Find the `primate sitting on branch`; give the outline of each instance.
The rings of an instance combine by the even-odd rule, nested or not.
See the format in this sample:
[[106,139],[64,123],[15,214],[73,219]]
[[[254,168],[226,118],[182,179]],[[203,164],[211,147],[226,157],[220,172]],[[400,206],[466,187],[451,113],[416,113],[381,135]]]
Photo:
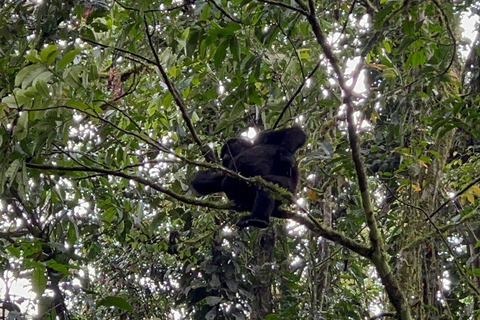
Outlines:
[[[223,166],[246,177],[260,176],[265,180],[275,183],[295,194],[299,174],[294,154],[306,141],[306,136],[300,127],[295,127],[272,131],[265,131],[259,134],[253,144],[241,138],[230,139],[222,148],[221,155]],[[268,226],[270,216],[284,218],[285,216],[279,209],[281,201],[273,199],[261,185],[250,184],[243,180],[225,175],[224,173],[213,170],[199,171],[191,181],[191,185],[200,196],[218,192],[225,192],[228,198],[235,201],[235,211],[251,211],[251,214],[241,218],[237,225],[241,228],[252,226],[263,228]]]

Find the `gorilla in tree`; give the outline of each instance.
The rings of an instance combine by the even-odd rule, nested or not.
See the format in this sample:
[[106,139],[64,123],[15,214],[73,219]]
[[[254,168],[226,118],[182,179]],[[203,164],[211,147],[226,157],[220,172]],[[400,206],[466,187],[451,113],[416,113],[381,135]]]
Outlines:
[[[266,180],[275,183],[295,194],[299,176],[297,164],[293,154],[306,142],[306,135],[299,126],[273,131],[265,131],[259,134],[253,144],[241,138],[230,139],[223,147],[221,153],[222,165],[230,170],[235,171],[246,177],[260,176]],[[270,216],[284,218],[285,216],[279,209],[281,201],[273,199],[262,186],[250,184],[243,180],[225,175],[224,173],[213,170],[199,171],[191,181],[191,185],[196,192],[201,195],[206,195],[218,192],[225,192],[228,198],[235,201],[235,211],[248,211],[252,213],[241,218],[237,225],[241,228],[252,226],[263,228],[268,226]]]

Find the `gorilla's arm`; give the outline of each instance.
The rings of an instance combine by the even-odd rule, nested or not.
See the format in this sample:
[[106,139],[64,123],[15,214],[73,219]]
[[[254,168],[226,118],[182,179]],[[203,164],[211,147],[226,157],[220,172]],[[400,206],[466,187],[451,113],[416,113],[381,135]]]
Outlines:
[[190,184],[197,193],[201,195],[206,195],[223,191],[222,186],[222,182],[225,176],[220,172],[212,170],[207,170],[205,171],[201,171],[197,172],[190,183]]

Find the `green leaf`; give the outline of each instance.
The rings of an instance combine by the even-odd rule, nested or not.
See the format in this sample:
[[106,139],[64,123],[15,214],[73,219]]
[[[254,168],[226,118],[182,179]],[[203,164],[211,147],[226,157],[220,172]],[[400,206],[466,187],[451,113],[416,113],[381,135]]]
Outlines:
[[201,14],[200,19],[203,20],[210,20],[209,17],[210,17],[211,7],[212,6],[209,5],[205,6]]
[[182,33],[180,37],[181,38],[179,39],[183,41],[183,46],[185,46],[185,44],[189,38],[190,30],[190,28],[189,27],[185,29]]
[[2,103],[6,105],[7,105],[7,107],[12,109],[16,109],[22,106],[24,104],[19,101],[18,97],[14,95],[10,95],[10,96],[5,97],[2,99]]
[[[33,78],[31,79],[31,83],[34,87],[35,86],[37,82],[41,80],[45,82],[48,82],[51,78],[53,74],[49,71],[45,71],[37,75]],[[24,82],[30,82],[30,76],[33,76],[33,74],[29,76],[27,76],[24,80]],[[23,87],[23,82],[22,85]]]
[[230,50],[235,60],[235,61],[240,62],[240,49],[238,40],[236,36],[232,36],[230,40]]
[[34,63],[38,63],[42,61],[41,60],[40,55],[39,55],[37,50],[36,49],[32,49],[25,57],[26,60]]
[[229,43],[229,39],[225,39],[219,46],[216,51],[214,57],[214,63],[216,68],[220,68],[221,66],[224,62],[226,56],[227,50]]
[[75,58],[76,56],[80,51],[81,50],[76,49],[68,52],[58,61],[57,65],[57,69],[59,70],[63,70],[67,64],[71,63]]
[[162,103],[165,109],[168,109],[170,106],[173,100],[173,97],[171,93],[169,92],[168,92],[163,99]]
[[480,268],[475,268],[474,271],[475,277],[480,278]]
[[131,304],[128,303],[124,298],[113,296],[108,296],[98,302],[97,306],[116,307],[122,310],[124,310],[132,312],[134,311],[134,309]]
[[387,53],[391,53],[392,49],[389,41],[385,40],[383,40],[383,44],[385,49],[387,52]]
[[407,34],[409,36],[413,36],[415,32],[415,22],[411,20],[404,20],[403,24],[403,28],[402,28],[406,35]]
[[209,296],[205,298],[206,301],[209,306],[214,306],[221,302],[222,300],[222,298],[221,297],[213,296]]
[[113,218],[117,215],[117,209],[114,207],[110,207],[104,212],[102,216],[105,221],[110,222],[114,219]]
[[57,47],[56,45],[49,45],[41,51],[40,56],[41,60],[49,64],[53,63],[53,62],[58,54]]
[[7,247],[7,250],[13,255],[17,258],[20,258],[21,251],[17,248],[11,245]]
[[41,296],[44,292],[46,288],[47,280],[45,272],[46,272],[46,268],[44,266],[38,265],[34,268],[34,269],[32,273],[32,285],[33,291],[38,295],[36,296]]
[[14,127],[13,129],[13,133],[17,138],[19,141],[24,139],[27,135],[28,131],[28,113],[23,111],[19,118],[17,123]]
[[427,57],[424,49],[416,51],[408,57],[407,61],[407,65],[409,65],[409,61],[411,63],[412,67],[417,67],[422,65],[427,61]]
[[[46,70],[45,67],[40,64],[34,64],[26,67],[20,70],[17,74],[15,78],[15,86],[20,86],[21,84],[23,89],[24,88],[31,83],[36,76],[40,74]],[[28,77],[28,80],[24,80]]]
[[13,180],[13,179],[20,168],[21,166],[22,165],[20,160],[19,159],[15,159],[8,168],[5,173],[5,175],[9,180]]
[[84,103],[80,101],[76,100],[69,100],[64,104],[67,106],[75,108],[81,110],[86,110],[90,109],[90,107]]
[[46,262],[46,265],[51,268],[65,275],[69,275],[69,271],[67,266],[63,264],[61,264],[56,261],[52,259]]
[[234,106],[230,113],[230,117],[231,119],[235,119],[240,118],[243,114],[245,109],[244,105],[242,101],[237,101]]
[[72,245],[73,245],[76,243],[77,239],[78,230],[76,225],[72,222],[69,223],[68,235],[67,239],[69,244]]
[[43,97],[47,98],[50,97],[50,92],[46,82],[42,79],[38,79],[35,85],[35,88],[39,94]]
[[[395,2],[393,1],[392,1],[385,6],[385,8],[377,13],[374,18],[374,27],[377,31],[378,30],[382,27],[386,20],[392,12],[394,9]],[[382,3],[387,1],[381,0],[383,1]]]

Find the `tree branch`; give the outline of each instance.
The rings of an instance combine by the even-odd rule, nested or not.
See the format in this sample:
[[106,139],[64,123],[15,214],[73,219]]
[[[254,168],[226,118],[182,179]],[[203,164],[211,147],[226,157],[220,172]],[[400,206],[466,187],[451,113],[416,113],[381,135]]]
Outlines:
[[479,183],[480,181],[480,177],[479,177],[470,183],[460,191],[457,193],[452,197],[448,199],[444,202],[428,216],[429,217],[424,220],[426,221],[430,219],[434,216],[444,207],[448,204],[456,199],[461,195],[464,193],[473,186]]
[[[213,156],[213,151],[209,148],[203,144],[195,130],[186,109],[184,101],[182,96],[174,85],[170,80],[161,63],[158,55],[152,40],[152,36],[148,30],[149,26],[146,16],[144,14],[144,20],[145,30],[151,50],[155,58],[155,63],[153,64],[157,67],[161,74],[165,83],[167,86],[182,114],[182,116],[195,142],[201,147],[207,147]],[[214,162],[215,158],[211,159],[210,160],[207,156],[207,160]]]
[[180,195],[168,189],[162,187],[143,178],[127,174],[122,172],[100,168],[84,167],[77,167],[55,166],[51,165],[39,164],[28,163],[25,165],[29,168],[34,169],[54,171],[75,172],[91,172],[114,176],[134,181],[149,187],[182,202],[189,204],[217,209],[227,209],[231,208],[231,205],[221,204],[221,205],[210,202],[201,201]]
[[278,125],[281,119],[286,111],[290,106],[293,102],[296,97],[298,96],[305,85],[308,79],[310,79],[315,73],[318,69],[321,63],[321,59],[319,59],[313,70],[312,70],[306,78],[304,78],[302,82],[285,106],[277,119],[273,127],[274,130]]
[[241,24],[242,22],[241,20],[236,18],[231,15],[226,11],[221,6],[217,4],[215,0],[206,0],[207,2],[212,4],[218,10],[224,15],[228,18],[234,22]]
[[[99,168],[85,167],[70,167],[28,163],[25,165],[32,169],[54,171],[77,172],[91,172],[118,177],[134,181],[149,187],[174,199],[188,204],[222,210],[233,209],[232,203],[223,204],[219,204],[197,200],[180,195],[145,179],[117,171]],[[371,258],[372,250],[337,232],[323,226],[315,220],[313,222],[305,217],[292,212],[283,210],[285,214],[284,218],[291,219],[304,226],[313,232],[334,242],[338,243],[364,257]]]
[[[361,158],[359,139],[356,130],[354,119],[354,109],[352,101],[353,93],[352,87],[348,87],[346,83],[345,78],[338,64],[338,59],[328,43],[315,14],[315,6],[313,0],[309,0],[308,5],[309,13],[307,18],[312,27],[318,43],[321,47],[330,63],[338,79],[339,84],[344,94],[344,102],[346,107],[349,140],[352,151],[352,156],[355,166],[360,191],[367,224],[369,228],[369,236],[373,252],[370,259],[375,266],[385,288],[391,302],[402,320],[411,320],[410,309],[406,298],[400,289],[397,281],[394,277],[386,260],[379,230],[377,224],[372,205],[368,188],[368,183],[363,162]],[[300,0],[296,1],[303,10],[306,10],[306,5]]]
[[286,8],[300,13],[303,15],[307,16],[308,14],[309,13],[303,10],[304,9],[299,8],[286,4],[282,2],[277,1],[265,0],[257,0],[260,2],[270,4],[281,7]]

